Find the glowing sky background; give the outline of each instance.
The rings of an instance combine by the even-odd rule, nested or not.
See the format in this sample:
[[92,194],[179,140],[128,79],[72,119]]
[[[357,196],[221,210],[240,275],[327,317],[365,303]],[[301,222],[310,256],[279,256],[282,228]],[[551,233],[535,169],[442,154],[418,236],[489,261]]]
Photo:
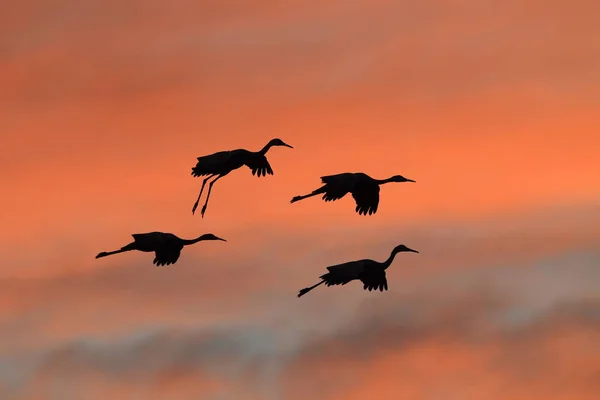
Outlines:
[[[385,399],[468,400],[599,399],[600,379],[600,3],[594,0],[257,1],[5,0],[0,8],[0,123],[1,145],[0,399],[73,400],[85,399],[332,400]],[[259,180],[244,168],[215,184],[205,219],[190,212],[202,180],[190,176],[197,156],[234,148],[257,150],[277,136],[296,148],[274,148],[267,155],[276,174]],[[418,183],[384,185],[378,214],[368,217],[356,215],[351,197],[332,204],[314,198],[290,205],[289,199],[318,187],[320,175],[360,170],[380,179],[400,173]],[[400,242],[421,252],[400,254],[388,271],[389,292],[365,292],[359,283],[316,290],[298,300],[297,289],[316,283],[326,266],[362,258],[381,260]],[[229,242],[202,242],[184,250],[178,263],[170,268],[154,268],[151,255],[135,252],[97,260],[95,254],[130,243],[130,234],[158,230],[192,238],[210,231]]]

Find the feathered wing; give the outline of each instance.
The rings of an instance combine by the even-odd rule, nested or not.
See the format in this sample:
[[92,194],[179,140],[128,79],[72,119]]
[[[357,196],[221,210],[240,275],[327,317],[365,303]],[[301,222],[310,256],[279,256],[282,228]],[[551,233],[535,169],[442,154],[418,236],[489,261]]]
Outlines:
[[269,163],[265,155],[255,153],[248,157],[245,163],[246,166],[251,169],[252,175],[261,176],[266,176],[267,174],[272,175],[274,174],[272,168]]
[[339,184],[343,182],[348,182],[354,179],[355,174],[353,173],[342,173],[338,174],[325,176],[323,176],[320,178],[323,184]]
[[355,211],[361,215],[370,215],[376,213],[378,208],[380,187],[375,182],[367,181],[360,181],[352,192],[352,196],[356,203],[356,207]]
[[141,241],[142,241],[146,238],[153,236],[155,232],[150,232],[152,233],[139,233],[133,234],[131,235],[136,242]]
[[197,162],[196,166],[192,167],[192,175],[196,177],[215,174],[222,172],[222,166],[228,162],[232,154],[232,151],[222,151],[213,154],[199,157],[197,157]]
[[150,232],[146,233],[131,234],[135,242],[146,247],[152,245],[157,245],[162,242],[165,238],[165,234],[161,232]]
[[348,190],[342,186],[339,186],[328,184],[324,187],[325,191],[322,197],[322,199],[326,202],[335,201],[340,199],[344,197],[348,192]]
[[179,257],[181,252],[181,248],[177,247],[168,247],[164,248],[160,248],[155,251],[155,258],[153,262],[157,266],[168,265],[176,263]]
[[388,290],[388,286],[385,271],[381,269],[375,269],[361,274],[360,279],[363,284],[363,289],[371,291],[379,289],[381,291]]
[[327,267],[329,272],[319,277],[324,280],[327,286],[336,285],[344,285],[352,280],[359,279],[360,274],[364,271],[364,264],[362,260],[358,261],[354,261]]
[[322,176],[321,180],[325,185],[324,187],[325,191],[322,198],[325,202],[334,201],[341,199],[349,192],[353,189],[356,183],[356,175],[353,173],[342,173],[337,175]]

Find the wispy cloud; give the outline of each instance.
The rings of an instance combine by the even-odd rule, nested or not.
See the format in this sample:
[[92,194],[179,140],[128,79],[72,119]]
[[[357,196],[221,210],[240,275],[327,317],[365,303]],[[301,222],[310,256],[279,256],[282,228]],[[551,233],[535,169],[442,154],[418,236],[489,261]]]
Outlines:
[[[305,391],[316,397],[320,368],[333,364],[346,364],[322,398],[344,389],[344,383],[364,368],[385,356],[410,352],[429,340],[443,347],[447,341],[468,347],[480,345],[508,348],[526,344],[535,350],[534,360],[547,356],[549,350],[535,342],[552,339],[566,329],[593,333],[600,322],[597,310],[598,255],[590,236],[580,236],[579,242],[547,241],[549,224],[543,218],[521,225],[519,237],[522,248],[540,247],[536,254],[511,249],[509,257],[498,257],[503,248],[486,247],[486,237],[497,243],[503,229],[501,224],[456,228],[448,237],[449,228],[435,227],[398,235],[412,238],[423,247],[420,255],[399,261],[390,270],[390,292],[373,294],[354,286],[318,290],[300,301],[295,296],[297,289],[317,277],[326,265],[364,256],[382,260],[393,246],[391,228],[384,229],[369,245],[341,237],[321,245],[318,255],[305,256],[303,248],[315,247],[310,239],[279,238],[276,242],[257,237],[261,250],[244,249],[229,263],[217,262],[218,253],[197,258],[192,251],[187,259],[168,269],[159,269],[140,259],[148,254],[129,254],[132,264],[123,257],[91,274],[67,275],[44,280],[4,280],[5,294],[14,301],[2,311],[2,331],[12,333],[3,342],[1,365],[15,365],[10,374],[3,368],[2,380],[24,395],[30,390],[47,391],[67,375],[79,377],[55,393],[63,398],[91,395],[90,388],[103,393],[154,393],[154,397],[221,393],[227,398],[281,398],[293,398],[301,380]],[[473,260],[457,251],[468,236]],[[297,243],[298,260],[289,261],[290,243]],[[519,354],[506,358],[507,368],[518,364]],[[576,234],[589,221],[581,220],[569,232]]]
[[[413,282],[401,291],[353,302],[353,315],[346,321],[334,323],[325,316],[312,321],[294,322],[295,315],[263,317],[260,321],[201,328],[167,326],[109,339],[84,338],[67,341],[40,352],[26,352],[21,356],[32,361],[21,378],[31,390],[39,390],[38,385],[54,385],[60,381],[71,382],[62,388],[63,399],[92,395],[100,378],[101,385],[135,385],[140,393],[168,393],[161,383],[173,376],[195,376],[200,388],[216,381],[225,392],[242,388],[249,393],[281,389],[281,379],[294,374],[318,399],[315,374],[322,364],[345,363],[360,371],[382,355],[409,352],[416,346],[429,341],[459,343],[463,346],[528,346],[538,368],[545,368],[543,360],[549,350],[538,344],[570,327],[587,330],[592,338],[600,325],[599,302],[593,283],[599,278],[596,268],[600,255],[590,253],[586,258],[578,255],[540,262],[536,265],[511,267],[497,270],[479,269],[477,273],[441,274],[442,279]],[[527,354],[504,355],[506,365],[499,372],[507,375]],[[260,385],[269,370],[273,374],[267,388]],[[333,381],[343,386],[344,377],[338,375]],[[285,322],[277,328],[276,320],[282,318]],[[292,390],[284,397],[296,398]],[[555,279],[547,279],[551,272]]]
[[[2,234],[0,282],[0,397],[27,399],[115,398],[247,400],[282,399],[412,399],[595,400],[598,392],[598,210],[598,87],[599,40],[598,1],[365,1],[243,2],[201,1],[98,2],[9,0],[0,15],[0,113],[5,151],[0,160]],[[254,180],[247,171],[231,174],[215,186],[209,218],[190,217],[190,206],[201,183],[188,175],[195,156],[229,148],[258,148],[272,137],[282,137],[296,149],[268,154],[276,175]],[[414,187],[384,187],[378,215],[366,218],[354,214],[350,198],[329,205],[317,200],[291,206],[288,199],[318,182],[319,175],[354,170],[382,177],[400,173],[418,181]],[[314,281],[328,265],[365,257],[381,260],[400,242],[420,250],[418,255],[399,257],[389,272],[390,292],[370,294],[357,285],[320,289],[299,300],[296,290]],[[99,261],[92,258],[99,251],[126,244],[132,231],[167,230],[187,237],[210,231],[230,241],[222,246],[198,245],[186,250],[175,266],[160,269],[151,265],[151,255],[133,253]]]

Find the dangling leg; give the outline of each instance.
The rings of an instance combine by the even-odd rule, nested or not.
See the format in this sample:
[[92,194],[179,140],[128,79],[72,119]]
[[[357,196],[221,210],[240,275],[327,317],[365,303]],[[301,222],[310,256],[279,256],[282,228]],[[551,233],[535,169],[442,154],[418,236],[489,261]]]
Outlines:
[[196,201],[193,207],[192,212],[194,214],[199,202],[201,195],[206,184],[208,180],[216,175],[217,174],[211,174],[203,180],[203,181],[200,192]]
[[300,290],[297,296],[298,297],[300,297],[317,287],[322,284],[325,283],[325,280],[323,280],[318,283],[310,287],[304,288]]
[[315,190],[309,194],[301,196],[295,196],[293,199],[292,197],[291,203],[292,203],[311,197],[326,192],[325,186]]
[[217,178],[210,182],[206,200],[205,199],[205,203],[201,211],[201,216],[203,217],[205,213],[208,203],[211,191],[213,186],[216,181],[225,176],[230,172],[227,172],[227,173],[220,175]]
[[116,251],[104,252],[99,253],[95,258],[99,258],[128,251],[135,250],[136,250],[135,243],[136,242],[133,242],[129,244]]

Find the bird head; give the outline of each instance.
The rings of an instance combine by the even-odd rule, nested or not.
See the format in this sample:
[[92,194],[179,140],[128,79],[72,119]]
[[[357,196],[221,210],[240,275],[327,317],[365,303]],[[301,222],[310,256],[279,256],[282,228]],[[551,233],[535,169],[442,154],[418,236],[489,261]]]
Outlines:
[[395,175],[388,180],[391,182],[415,182],[415,181],[404,177],[400,175]]
[[199,238],[202,240],[215,240],[226,241],[225,239],[221,238],[218,237],[213,234],[209,233],[203,235]]
[[278,138],[274,138],[276,139],[272,139],[269,143],[269,146],[282,146],[286,147],[293,148],[292,146],[287,144],[280,139]]
[[397,246],[396,246],[393,251],[393,253],[406,252],[410,252],[419,253],[419,252],[413,249],[411,249],[406,246],[402,244]]

